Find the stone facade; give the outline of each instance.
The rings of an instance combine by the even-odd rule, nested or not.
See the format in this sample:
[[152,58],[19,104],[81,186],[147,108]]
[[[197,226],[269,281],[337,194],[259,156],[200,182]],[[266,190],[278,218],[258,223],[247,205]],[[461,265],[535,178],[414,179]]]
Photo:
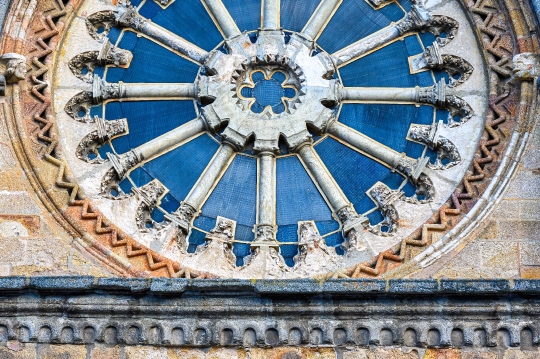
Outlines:
[[[312,57],[310,49],[342,1],[323,0],[302,31],[281,40],[278,0],[262,2],[263,21],[255,43],[226,15],[224,1],[202,0],[229,45],[229,52],[205,51],[144,19],[128,1],[17,0],[0,4],[1,43],[0,76],[0,277],[0,318],[0,358],[503,358],[539,358],[540,200],[540,129],[537,104],[540,64],[536,1],[459,1],[415,3],[405,17],[377,34],[329,55],[323,51]],[[298,251],[292,269],[283,262],[276,237],[275,161],[282,141],[302,161],[342,226],[346,256],[339,256],[325,242],[314,221],[298,221]],[[221,216],[194,253],[186,252],[194,219],[234,155],[245,150],[256,133],[253,152],[258,159],[257,217],[251,251],[243,267],[237,266],[233,252],[237,222]],[[203,131],[222,136],[221,148],[181,206],[158,223],[151,215],[169,189],[157,179],[123,194],[118,184],[131,169]],[[315,153],[308,129],[343,141],[403,175],[416,191],[411,197],[378,182],[368,192],[384,219],[374,226],[350,204]],[[333,109],[345,102],[366,101],[395,101],[449,110],[449,119],[430,125],[411,125],[407,138],[434,151],[435,160],[411,158],[387,148],[337,122]],[[433,44],[409,59],[411,73],[429,70],[447,71],[451,79],[427,87],[379,89],[342,86],[335,73],[343,66],[410,33],[427,31],[436,36]],[[150,98],[191,98],[203,108],[199,117],[169,133],[169,139],[149,142],[122,154],[98,152],[108,142],[129,132],[129,118],[107,119],[90,115],[91,108],[111,100]],[[204,68],[193,84],[152,85],[109,82],[92,73],[100,66],[127,68],[137,55],[110,43],[100,28],[125,28],[165,45]],[[286,78],[281,85],[296,92],[279,106],[255,114],[254,98],[241,96],[254,87],[253,74],[259,71],[267,81],[280,70]],[[391,2],[369,0],[369,5],[378,11]],[[164,10],[175,1],[155,1]],[[254,121],[248,127],[243,116]]]

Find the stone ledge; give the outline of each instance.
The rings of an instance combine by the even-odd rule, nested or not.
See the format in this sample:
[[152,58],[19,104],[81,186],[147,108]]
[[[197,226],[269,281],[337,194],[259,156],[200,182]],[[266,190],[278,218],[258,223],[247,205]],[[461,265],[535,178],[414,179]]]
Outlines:
[[131,278],[100,278],[89,276],[46,276],[34,277],[14,276],[12,277],[0,277],[0,292],[27,291],[31,290],[41,292],[54,291],[58,293],[80,292],[97,292],[101,293],[112,292],[169,293],[202,292],[225,293],[229,292],[242,293],[257,293],[261,295],[274,295],[297,294],[301,295],[322,294],[334,294],[353,295],[365,293],[373,294],[398,295],[460,294],[467,295],[508,294],[540,294],[540,280],[530,279],[517,279],[513,280],[497,279],[482,280],[468,279],[392,279],[388,280],[364,279],[330,279],[326,280],[306,279],[276,280],[192,279],[178,279],[156,278],[151,279]]
[[243,346],[276,347],[284,345],[386,347],[401,345],[424,347],[480,348],[497,347],[502,332],[510,346],[537,347],[540,341],[540,280],[335,280],[319,281],[312,279],[286,280],[218,280],[100,278],[88,276],[67,277],[0,277],[0,345],[8,340],[26,343],[43,343],[84,344],[93,343],[182,347]]

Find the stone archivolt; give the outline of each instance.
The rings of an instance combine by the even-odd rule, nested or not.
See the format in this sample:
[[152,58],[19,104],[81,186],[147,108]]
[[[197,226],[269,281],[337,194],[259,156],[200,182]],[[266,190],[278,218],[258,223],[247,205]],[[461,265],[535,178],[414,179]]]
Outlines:
[[[62,207],[65,217],[71,225],[57,218],[75,233],[88,232],[90,236],[105,233],[120,233],[93,208],[90,213],[90,205],[69,174],[57,148],[57,137],[53,130],[53,118],[50,112],[50,94],[47,90],[48,68],[56,44],[54,36],[62,30],[58,21],[73,9],[60,2],[55,10],[42,18],[36,17],[37,27],[31,29],[30,33],[41,34],[35,41],[37,52],[27,54],[33,67],[26,78],[32,86],[28,94],[32,94],[35,105],[29,118],[34,127],[33,134],[35,143],[39,144],[38,157],[28,145],[23,143],[17,150],[21,162],[32,164],[44,159],[57,187],[70,191],[67,203],[63,196],[42,195],[44,202]],[[510,93],[497,94],[504,86],[492,86],[495,97],[488,114],[486,129],[487,138],[480,141],[481,157],[473,161],[472,172],[466,176],[461,186],[446,205],[421,230],[421,238],[405,238],[399,247],[381,253],[372,261],[334,272],[328,276],[379,275],[396,266],[384,264],[387,260],[398,264],[411,257],[407,252],[411,246],[422,247],[430,244],[423,233],[433,229],[446,231],[456,223],[447,221],[447,214],[462,216],[472,207],[463,204],[474,197],[471,182],[484,180],[483,168],[492,161],[492,148],[503,144],[494,127],[504,123],[514,110],[511,103],[504,108],[502,104]],[[429,88],[406,91],[399,89],[379,92],[380,99],[374,98],[372,92],[358,88],[345,88],[331,79],[331,62],[339,66],[372,50],[361,42],[351,46],[346,53],[333,54],[330,59],[320,56],[320,80],[326,83],[323,97],[315,97],[321,116],[312,117],[322,121],[313,123],[320,132],[328,132],[339,138],[341,131],[332,128],[337,126],[330,109],[323,104],[326,103],[368,98],[376,102],[398,92],[410,102],[429,103],[450,110],[452,117],[459,115],[465,120],[473,114],[471,108],[464,100],[449,92],[444,82]],[[109,84],[94,75],[92,91],[83,92],[71,99],[65,111],[75,119],[87,122],[97,121],[89,117],[89,108],[108,99],[155,96],[186,97],[197,98],[202,104],[214,97],[212,79],[208,82],[200,81],[195,84],[176,84],[158,92],[147,88],[143,90],[136,84]],[[88,17],[88,29],[95,39],[104,40],[97,30],[101,26],[107,33],[111,26],[129,27],[166,44],[205,66],[211,76],[219,76],[221,55],[216,52],[207,53],[194,48],[183,39],[169,39],[157,27],[141,18],[130,4],[120,3],[117,10],[98,13]],[[436,165],[413,159],[395,158],[393,153],[387,152],[380,159],[406,175],[426,199],[430,199],[429,177],[423,171],[426,165],[436,169],[446,169],[460,161],[460,155],[453,143],[443,136],[431,136],[438,131],[429,129],[430,135],[411,127],[409,138],[427,145],[438,152]],[[483,39],[492,50],[489,58],[493,81],[504,81],[508,76],[508,60],[512,54],[512,45],[493,38],[486,15],[500,17],[498,9],[485,10],[480,4],[471,8],[479,29],[486,35]],[[422,4],[416,4],[404,20],[394,27],[398,37],[409,31],[426,30],[438,35],[444,30],[447,34],[446,40],[439,37],[435,47],[445,45],[454,37],[458,22],[445,16],[431,16]],[[111,234],[111,241],[104,246],[128,246],[127,257],[146,254],[147,262],[141,269],[172,276],[189,275],[190,271],[128,239],[113,239],[117,234]],[[271,48],[270,53],[262,53],[252,44],[253,55],[244,56],[238,68],[246,69],[245,62],[256,58],[256,62],[287,67],[287,52],[277,38],[275,30],[261,31],[259,35],[260,42]],[[460,77],[449,85],[456,87],[468,79],[472,70],[465,60],[453,57],[427,58],[428,49],[416,63],[417,67],[446,69],[450,73],[459,73]],[[156,147],[152,148],[134,149],[129,161],[115,160],[113,153],[108,157],[113,165],[107,176],[114,180],[104,180],[104,194],[110,194],[106,184],[122,179],[126,171],[146,159],[144,150],[160,151]],[[298,153],[312,173],[320,173],[319,183],[330,183],[318,169],[320,165],[311,152],[308,134],[297,136],[298,131],[290,136],[289,148]],[[176,133],[175,138],[187,136],[186,131],[194,132],[219,128],[224,115],[214,109],[218,105],[213,102],[206,106],[201,117],[194,120],[189,129],[184,128]],[[347,205],[339,207],[340,198],[333,198],[333,208],[340,215],[349,236],[358,236],[361,231],[368,229],[366,222]],[[275,233],[266,231],[276,224],[266,222],[260,217],[257,232],[262,234],[261,241],[255,240],[254,255],[260,251],[267,253],[272,260],[279,262],[279,256],[275,256]],[[224,134],[221,162],[215,165],[216,172],[223,169],[223,164],[236,151],[244,147],[248,134],[240,134],[236,131]],[[201,202],[190,203],[188,197],[179,209],[168,217],[170,221],[187,233],[191,219],[201,207]],[[87,158],[104,139],[122,133],[122,129],[99,128],[80,144],[82,157]],[[72,69],[77,76],[83,64],[90,69],[94,63],[126,65],[126,55],[111,59],[98,53],[85,55],[73,60]],[[4,76],[8,85],[7,94],[17,98],[20,92],[17,82],[25,75],[17,69],[22,57],[18,57],[15,63],[8,61]],[[383,210],[385,222],[391,233],[399,216],[382,191],[371,193]],[[299,34],[287,48],[296,53],[312,41],[317,31],[316,15],[307,26],[304,34]],[[232,55],[246,41],[233,25],[226,22],[219,24],[224,33],[235,40],[229,43]],[[275,157],[275,139],[269,137],[269,141],[262,141],[255,147],[261,159]],[[147,213],[157,201],[151,196],[141,195],[140,223],[147,223]],[[138,275],[143,273],[133,269],[118,255],[112,255],[116,262],[107,264],[119,271]],[[88,250],[100,259],[107,251],[95,239],[85,238],[94,249]],[[350,131],[346,135],[363,150],[369,152],[373,145],[363,144],[361,135]],[[16,138],[15,130],[21,117],[20,108],[14,107],[10,134]],[[210,11],[221,12],[220,2],[207,0]],[[529,83],[525,82],[521,86],[522,97],[531,92]],[[90,227],[81,226],[73,223],[92,219],[95,224]],[[73,208],[83,206],[81,218],[73,217]],[[47,181],[38,176],[33,183],[38,187]],[[530,51],[531,45],[521,44],[520,52]],[[305,99],[299,105],[309,102],[310,93],[306,88]],[[518,114],[523,121],[527,121],[527,114],[522,111]],[[328,187],[324,194],[331,197],[334,189]],[[532,76],[525,74],[518,79],[528,81]],[[504,33],[508,29],[505,25],[496,28]],[[441,165],[444,159],[450,159],[450,165]],[[159,272],[159,268],[168,268],[168,273]],[[305,89],[298,83],[300,94]],[[86,110],[83,116],[78,116],[82,109]],[[25,167],[30,174],[32,165]],[[450,118],[447,125],[455,125]],[[200,197],[208,192],[201,190]],[[290,107],[297,112],[301,109]]]

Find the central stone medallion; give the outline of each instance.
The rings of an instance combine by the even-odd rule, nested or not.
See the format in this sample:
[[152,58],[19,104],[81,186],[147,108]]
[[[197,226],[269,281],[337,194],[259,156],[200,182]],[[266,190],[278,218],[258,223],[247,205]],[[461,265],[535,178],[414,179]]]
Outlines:
[[327,125],[335,119],[335,111],[328,104],[338,104],[338,79],[334,78],[335,68],[329,54],[322,52],[314,53],[311,43],[297,34],[292,34],[287,43],[282,31],[258,30],[256,43],[252,42],[248,34],[242,34],[227,40],[228,54],[215,50],[209,57],[205,64],[207,71],[199,77],[198,96],[202,103],[210,103],[200,111],[206,122],[216,129],[226,127],[222,135],[222,140],[230,143],[239,149],[244,148],[249,141],[254,140],[254,152],[258,153],[266,151],[279,152],[278,141],[283,140],[292,153],[296,147],[310,142],[312,138],[307,128],[323,133]]
[[270,72],[264,68],[255,70],[250,75],[251,83],[240,88],[240,97],[251,101],[250,106],[250,110],[255,113],[261,113],[265,111],[272,111],[275,115],[284,112],[287,108],[287,104],[286,100],[291,100],[296,97],[297,91],[294,84],[289,84],[289,76],[280,70]]

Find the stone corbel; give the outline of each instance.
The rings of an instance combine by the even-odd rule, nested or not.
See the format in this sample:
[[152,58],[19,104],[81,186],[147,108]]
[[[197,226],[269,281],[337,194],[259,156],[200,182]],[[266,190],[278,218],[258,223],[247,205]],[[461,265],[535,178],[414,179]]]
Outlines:
[[134,193],[138,199],[139,203],[135,215],[136,224],[140,232],[149,232],[149,228],[156,226],[156,222],[150,217],[152,212],[160,203],[162,197],[169,191],[159,180],[155,179],[143,186],[138,188],[132,188],[132,193]]
[[[413,73],[426,69],[432,69],[443,70],[447,72],[449,76],[449,82],[448,87],[455,87],[464,83],[470,76],[473,72],[473,68],[471,64],[462,58],[458,56],[440,53],[440,46],[438,42],[434,42],[432,46],[428,46],[423,53],[413,58],[411,65]],[[458,76],[457,80],[454,76]]]
[[314,221],[300,221],[298,224],[299,252],[293,259],[295,263],[294,271],[297,273],[303,273],[326,272],[334,270],[338,268],[339,259],[334,249],[326,245],[324,238],[320,235],[318,230]]
[[[402,191],[391,190],[388,186],[381,182],[377,182],[368,192],[369,197],[377,204],[384,217],[384,220],[374,226],[370,226],[370,230],[371,232],[381,236],[389,236],[394,234],[397,230],[399,217],[396,209],[394,203],[400,199],[403,195]],[[387,230],[383,230],[383,228],[387,228]]]
[[[407,139],[427,146],[431,149],[437,152],[437,158],[435,164],[430,163],[426,164],[429,168],[437,170],[445,170],[454,166],[461,162],[461,156],[456,146],[449,140],[445,137],[439,134],[440,130],[443,126],[440,120],[436,125],[425,125],[411,124],[410,128],[408,132]],[[447,159],[449,163],[443,164],[443,160]]]
[[521,53],[514,56],[513,61],[513,73],[515,78],[520,81],[533,81],[540,76],[540,54],[528,53]]
[[26,58],[23,56],[16,53],[6,53],[0,57],[0,96],[5,96],[5,91],[6,85],[16,83],[25,79],[27,73]]
[[[96,66],[127,67],[133,56],[131,52],[127,50],[120,49],[111,44],[108,38],[102,40],[100,49],[96,51],[89,51],[81,53],[71,59],[68,65],[73,74],[78,78],[86,82],[93,82],[93,73]],[[82,73],[86,70],[86,73]]]
[[[127,119],[121,119],[108,121],[95,115],[94,120],[98,130],[93,131],[87,135],[80,141],[76,151],[76,156],[83,161],[94,164],[99,164],[105,161],[99,154],[98,149],[105,143],[112,138],[116,136],[122,135],[127,133]],[[90,158],[91,153],[96,157]]]

